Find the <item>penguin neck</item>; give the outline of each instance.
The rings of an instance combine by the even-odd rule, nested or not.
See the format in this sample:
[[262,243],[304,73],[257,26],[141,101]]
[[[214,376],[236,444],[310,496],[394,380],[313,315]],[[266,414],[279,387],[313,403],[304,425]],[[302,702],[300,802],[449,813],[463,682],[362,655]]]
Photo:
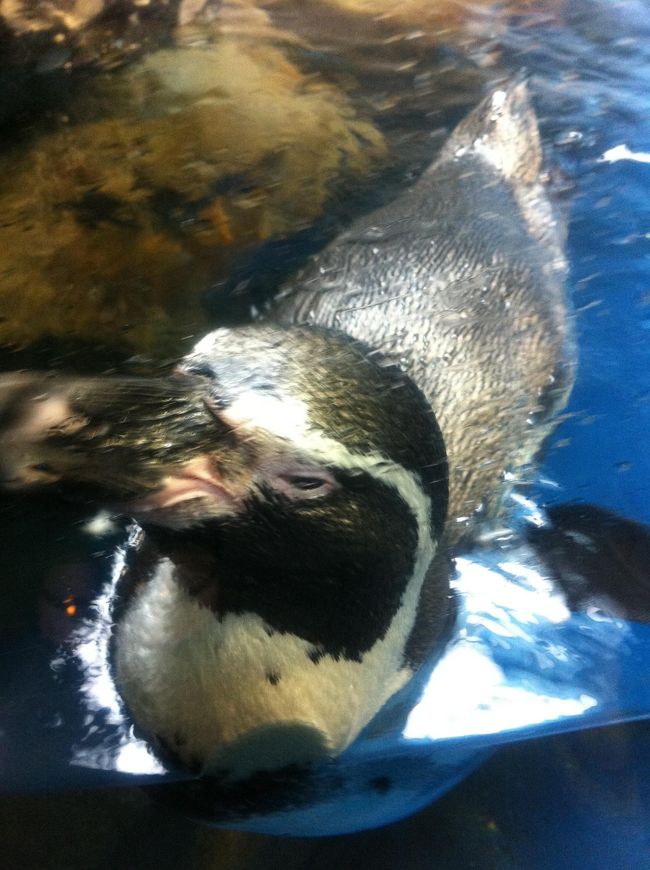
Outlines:
[[231,534],[221,535],[218,529],[206,527],[181,533],[158,529],[147,529],[136,557],[132,579],[137,585],[153,576],[164,559],[172,565],[174,580],[196,603],[212,612],[218,621],[230,614],[253,614],[260,617],[271,633],[293,634],[311,643],[314,662],[326,655],[358,662],[379,641],[385,637],[396,617],[404,620],[404,632],[410,631],[420,589],[433,551],[432,546],[423,552],[404,536],[389,558],[369,552],[365,564],[340,562],[323,565],[322,570],[302,571],[288,559],[258,559],[255,552],[246,551],[237,540],[231,540]]

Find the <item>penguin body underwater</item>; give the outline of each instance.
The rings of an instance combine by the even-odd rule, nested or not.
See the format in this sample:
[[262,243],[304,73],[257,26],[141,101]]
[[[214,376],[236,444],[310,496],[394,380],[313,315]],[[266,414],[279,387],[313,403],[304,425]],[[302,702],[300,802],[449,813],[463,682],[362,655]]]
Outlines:
[[169,377],[156,379],[44,377],[20,373],[0,379],[0,465],[5,487],[19,489],[62,484],[136,520],[113,603],[111,651],[115,682],[132,720],[166,752],[194,770],[235,781],[339,755],[443,640],[452,613],[447,554],[474,525],[498,517],[507,484],[533,459],[571,391],[575,361],[571,315],[564,296],[564,229],[545,192],[537,123],[523,82],[497,89],[460,123],[421,180],[396,200],[354,223],[282,291],[265,319],[249,326],[216,330],[203,338]]

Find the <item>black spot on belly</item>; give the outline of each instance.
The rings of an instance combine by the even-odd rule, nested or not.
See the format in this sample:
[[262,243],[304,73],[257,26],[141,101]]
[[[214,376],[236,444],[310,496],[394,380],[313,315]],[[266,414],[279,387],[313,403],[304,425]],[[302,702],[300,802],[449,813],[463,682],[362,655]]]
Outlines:
[[278,685],[281,679],[281,675],[276,671],[267,671],[266,678],[269,683],[274,686]]
[[368,782],[369,787],[380,794],[387,794],[391,789],[393,784],[389,776],[379,776],[372,779]]

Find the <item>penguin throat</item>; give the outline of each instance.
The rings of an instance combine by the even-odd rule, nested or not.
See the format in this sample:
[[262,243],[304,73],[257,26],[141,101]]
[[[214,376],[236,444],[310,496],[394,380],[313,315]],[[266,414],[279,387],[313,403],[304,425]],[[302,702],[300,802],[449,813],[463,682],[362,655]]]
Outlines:
[[140,564],[136,570],[141,580],[153,576],[162,559],[172,564],[174,581],[197,603],[212,612],[218,622],[233,614],[254,614],[262,620],[271,633],[292,634],[311,643],[314,663],[325,655],[357,661],[387,633],[420,566],[416,566],[412,535],[403,534],[403,547],[396,546],[389,559],[377,558],[369,551],[365,565],[357,560],[334,559],[313,567],[292,563],[289,542],[286,554],[280,553],[271,559],[262,547],[259,553],[249,544],[247,551],[231,528],[223,531],[215,522],[208,527],[181,533],[155,528],[146,531],[148,564]]

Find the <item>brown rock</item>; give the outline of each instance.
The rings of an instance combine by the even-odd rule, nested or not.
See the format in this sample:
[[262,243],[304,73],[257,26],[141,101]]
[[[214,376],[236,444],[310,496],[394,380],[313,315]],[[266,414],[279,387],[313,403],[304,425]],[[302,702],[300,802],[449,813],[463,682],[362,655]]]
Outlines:
[[371,124],[358,118],[345,98],[320,80],[308,78],[276,48],[225,37],[210,47],[160,50],[118,75],[104,76],[90,85],[71,122],[2,157],[0,189],[4,204],[0,238],[0,344],[22,346],[49,336],[78,336],[131,350],[161,353],[175,352],[180,337],[202,330],[200,294],[224,270],[234,249],[301,230],[321,214],[337,185],[350,176],[367,174],[384,155],[383,138]]

